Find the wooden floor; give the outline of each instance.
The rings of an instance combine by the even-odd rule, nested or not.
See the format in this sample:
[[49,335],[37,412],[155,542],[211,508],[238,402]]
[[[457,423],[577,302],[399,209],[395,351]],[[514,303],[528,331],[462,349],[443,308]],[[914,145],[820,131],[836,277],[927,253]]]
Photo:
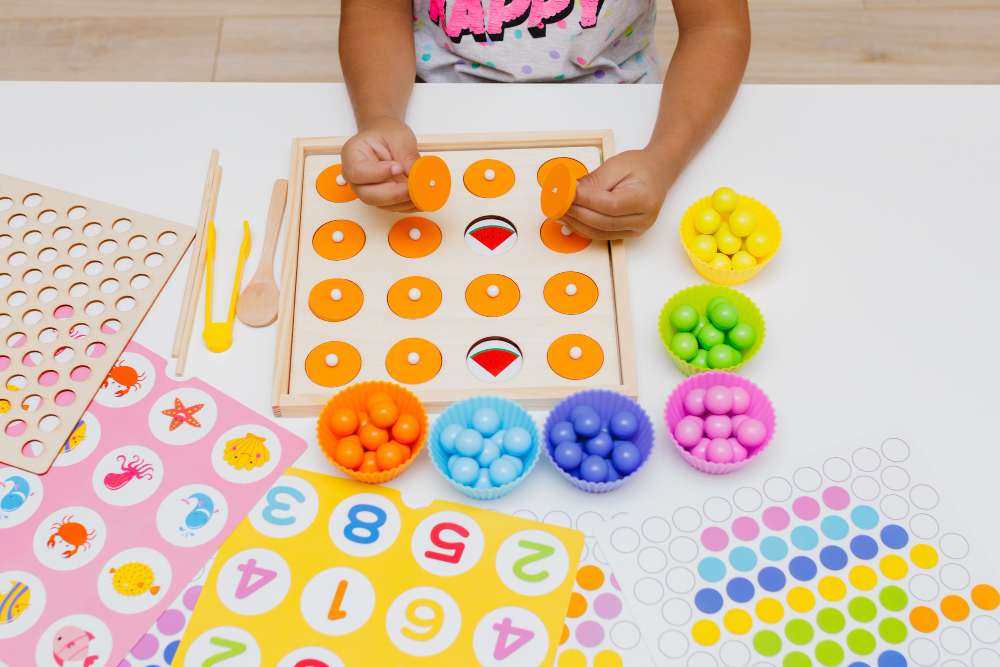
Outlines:
[[[337,54],[339,0],[0,0],[0,79],[34,80],[337,81],[342,77]],[[747,81],[781,83],[1000,83],[1000,0],[751,0],[754,36]],[[668,0],[659,0],[661,9],[656,38],[661,54],[671,51],[677,33]]]

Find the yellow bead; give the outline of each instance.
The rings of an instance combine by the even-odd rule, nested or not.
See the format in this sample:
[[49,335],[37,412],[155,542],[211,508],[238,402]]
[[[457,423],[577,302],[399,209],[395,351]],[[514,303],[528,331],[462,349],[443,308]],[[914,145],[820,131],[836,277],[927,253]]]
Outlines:
[[717,251],[717,245],[714,237],[709,235],[702,234],[695,237],[691,245],[691,250],[696,256],[704,261],[710,261],[715,255]]
[[757,264],[756,258],[752,255],[744,250],[740,250],[733,255],[731,261],[733,270],[742,270],[751,268]]
[[694,220],[694,225],[697,231],[701,234],[714,234],[718,229],[722,222],[721,217],[717,211],[710,207],[706,207],[697,214]]
[[727,270],[731,269],[731,260],[727,255],[720,253],[716,253],[715,255],[709,263],[711,267],[720,270]]
[[759,259],[766,257],[773,252],[772,242],[769,236],[761,231],[757,231],[748,236],[745,240],[745,247],[748,252]]
[[720,187],[713,192],[712,199],[712,204],[714,209],[724,216],[732,212],[738,206],[738,196],[736,192],[728,187]]
[[719,252],[731,255],[738,251],[741,246],[741,242],[739,238],[734,235],[726,224],[722,224],[714,236]]
[[753,213],[747,208],[740,207],[733,211],[730,215],[728,223],[732,233],[738,237],[746,237],[754,231],[756,227],[756,219]]

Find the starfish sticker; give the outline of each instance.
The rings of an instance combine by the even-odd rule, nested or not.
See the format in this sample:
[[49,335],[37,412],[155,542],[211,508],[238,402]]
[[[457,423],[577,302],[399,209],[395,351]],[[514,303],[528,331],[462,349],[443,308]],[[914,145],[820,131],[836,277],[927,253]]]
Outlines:
[[180,399],[175,397],[174,402],[174,408],[162,410],[162,414],[171,417],[171,422],[169,426],[169,431],[173,431],[185,423],[197,428],[201,428],[201,423],[194,415],[204,407],[204,404],[194,404],[189,406],[185,406]]

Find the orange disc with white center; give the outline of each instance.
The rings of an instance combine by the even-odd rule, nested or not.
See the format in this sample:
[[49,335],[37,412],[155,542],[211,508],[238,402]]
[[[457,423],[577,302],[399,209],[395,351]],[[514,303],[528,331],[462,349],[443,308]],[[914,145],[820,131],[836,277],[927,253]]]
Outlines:
[[320,196],[329,201],[336,203],[345,203],[354,200],[357,196],[342,175],[342,164],[335,164],[321,171],[316,180],[316,190]]
[[520,292],[516,283],[510,278],[501,274],[486,274],[473,279],[467,287],[465,294],[466,300],[471,310],[486,317],[498,317],[508,314],[518,305],[520,298]]
[[397,381],[404,384],[421,384],[433,378],[440,371],[442,364],[442,356],[440,350],[428,340],[414,337],[400,340],[391,347],[387,353],[385,363],[387,373]]
[[363,304],[364,299],[363,292],[357,284],[349,280],[340,278],[332,278],[317,283],[310,291],[308,301],[310,310],[319,318],[325,321],[335,322],[349,319],[359,312]]
[[434,155],[426,155],[417,159],[411,167],[408,179],[408,190],[411,200],[416,208],[422,211],[435,211],[444,206],[449,197],[451,185],[451,176],[448,166],[442,158]]
[[576,192],[576,180],[564,164],[557,164],[551,169],[543,182],[541,191],[540,202],[542,212],[548,219],[559,219],[563,217],[572,205]]
[[565,271],[552,276],[544,285],[543,294],[545,300],[552,309],[562,314],[573,315],[584,313],[594,306],[597,301],[599,292],[596,284],[587,274],[571,271]]
[[545,246],[554,251],[568,254],[581,251],[590,245],[592,240],[576,233],[566,224],[554,219],[548,219],[541,225],[540,232],[541,240]]
[[476,196],[484,198],[493,198],[501,196],[508,192],[513,186],[515,182],[515,174],[512,168],[504,162],[493,159],[483,159],[475,162],[468,167],[464,173],[463,178],[464,185],[469,192]]
[[442,292],[439,286],[431,279],[421,276],[409,276],[398,281],[389,288],[387,295],[387,303],[391,310],[399,316],[408,319],[420,319],[433,313],[440,306],[442,299]]
[[347,259],[354,256],[360,252],[366,241],[365,231],[356,223],[350,220],[340,219],[329,221],[320,226],[314,234],[312,241],[314,250],[323,258],[336,261]]
[[361,367],[361,355],[355,347],[343,341],[328,341],[319,345],[308,353],[305,362],[305,369],[309,378],[317,384],[326,387],[333,387],[346,385],[356,377]]
[[389,229],[388,240],[391,248],[399,255],[406,258],[419,258],[429,255],[439,247],[442,237],[441,231],[437,224],[426,218],[415,216],[409,216],[398,221]]
[[550,346],[547,353],[547,358],[550,368],[561,377],[571,380],[581,380],[589,378],[596,374],[602,367],[604,359],[604,353],[599,343],[589,336],[574,333],[558,337]]
[[538,184],[542,185],[552,168],[559,164],[566,166],[572,176],[577,180],[587,175],[589,172],[586,166],[578,160],[568,157],[556,157],[548,160],[539,167],[536,174]]

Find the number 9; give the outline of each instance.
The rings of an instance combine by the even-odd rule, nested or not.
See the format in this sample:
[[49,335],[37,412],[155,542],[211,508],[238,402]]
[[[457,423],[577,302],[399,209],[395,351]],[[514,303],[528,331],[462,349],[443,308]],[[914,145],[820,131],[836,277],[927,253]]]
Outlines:
[[[417,641],[427,641],[433,638],[440,632],[444,622],[444,609],[438,602],[427,598],[418,598],[411,601],[405,609],[405,617],[408,622],[417,629],[406,626],[401,627],[402,634],[408,638]],[[430,618],[422,618],[416,614],[421,609],[430,610]],[[426,617],[427,613],[422,615]]]

